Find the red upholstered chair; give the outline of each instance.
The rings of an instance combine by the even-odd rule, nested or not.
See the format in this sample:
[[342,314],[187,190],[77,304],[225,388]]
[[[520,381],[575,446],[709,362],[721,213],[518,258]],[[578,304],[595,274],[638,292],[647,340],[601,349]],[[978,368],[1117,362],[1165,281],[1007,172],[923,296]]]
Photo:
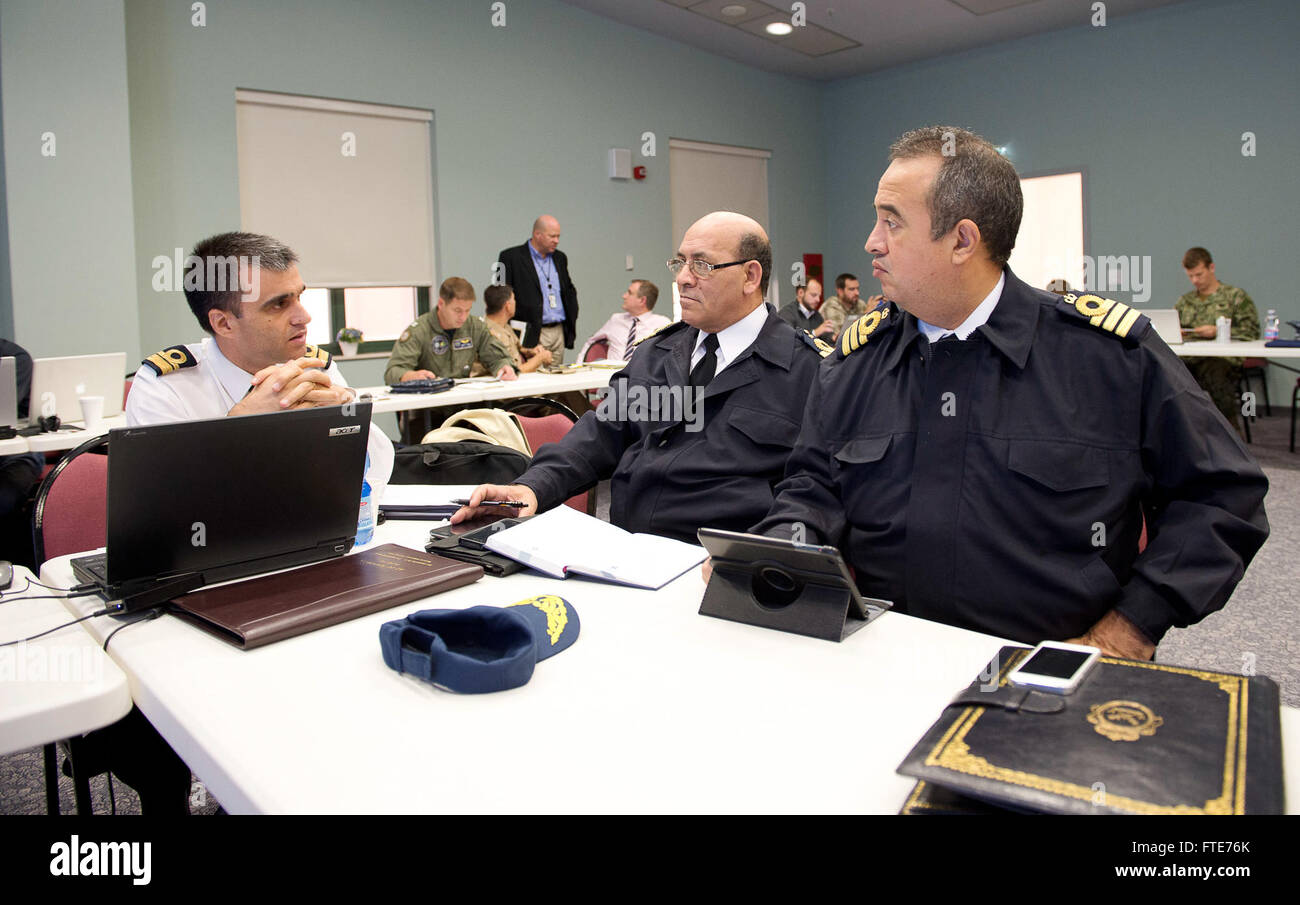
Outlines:
[[[519,416],[526,437],[535,455],[542,444],[559,441],[572,427],[574,422],[562,412],[538,417]],[[594,509],[595,490],[575,495],[566,501],[566,505],[581,512],[591,514],[590,506]]]
[[[587,349],[582,360],[586,362],[600,360],[604,359],[608,357],[608,344],[602,339],[591,344]],[[592,390],[587,393],[588,400],[593,407],[597,406],[601,400],[600,394],[596,390]]]
[[37,494],[33,516],[33,536],[35,559],[38,566],[50,558],[106,546],[107,453],[108,437],[96,437],[68,452],[43,480]]
[[[541,397],[523,397],[507,404],[505,408],[518,416],[529,444],[535,454],[542,444],[560,440],[578,419],[578,415],[570,408],[557,400]],[[579,511],[595,516],[596,509],[596,493],[594,489],[571,497],[565,504]]]
[[125,379],[125,383],[123,399],[123,408],[125,408],[132,385],[132,378],[129,377]]

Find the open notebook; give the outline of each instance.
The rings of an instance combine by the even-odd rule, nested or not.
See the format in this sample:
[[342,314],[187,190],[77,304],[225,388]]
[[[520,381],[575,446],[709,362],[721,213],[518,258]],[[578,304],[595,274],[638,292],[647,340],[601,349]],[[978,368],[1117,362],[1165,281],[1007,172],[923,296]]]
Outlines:
[[650,534],[633,534],[564,505],[490,536],[485,545],[489,549],[556,578],[576,574],[640,588],[658,589],[706,559],[708,553],[702,547]]

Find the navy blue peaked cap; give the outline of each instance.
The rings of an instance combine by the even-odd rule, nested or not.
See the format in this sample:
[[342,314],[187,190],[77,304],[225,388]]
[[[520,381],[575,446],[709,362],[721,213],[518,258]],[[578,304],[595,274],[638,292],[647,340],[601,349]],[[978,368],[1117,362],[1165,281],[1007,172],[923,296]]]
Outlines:
[[545,594],[504,607],[477,606],[462,610],[424,610],[380,626],[380,641],[385,664],[399,672],[414,675],[446,689],[461,693],[488,693],[522,686],[530,680],[536,663],[569,647],[578,637],[580,625],[576,611],[563,598]]

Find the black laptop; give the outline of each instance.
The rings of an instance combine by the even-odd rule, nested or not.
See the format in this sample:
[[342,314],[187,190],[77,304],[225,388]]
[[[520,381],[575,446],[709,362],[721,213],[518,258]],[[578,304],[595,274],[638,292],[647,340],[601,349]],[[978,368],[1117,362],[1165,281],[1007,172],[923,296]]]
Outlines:
[[116,429],[109,434],[106,554],[72,559],[71,564],[79,581],[97,584],[114,612],[128,612],[163,602],[201,586],[345,555],[355,540],[372,404],[356,403],[343,406]]

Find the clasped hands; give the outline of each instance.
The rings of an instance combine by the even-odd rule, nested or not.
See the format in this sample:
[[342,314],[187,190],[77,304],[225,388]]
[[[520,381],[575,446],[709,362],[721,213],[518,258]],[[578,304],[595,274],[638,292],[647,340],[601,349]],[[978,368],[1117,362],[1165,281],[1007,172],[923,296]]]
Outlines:
[[334,385],[325,370],[327,364],[322,358],[302,357],[286,363],[272,365],[262,369],[253,376],[250,391],[229,411],[228,415],[245,415],[314,407],[347,404],[355,399],[355,394],[350,388]]

